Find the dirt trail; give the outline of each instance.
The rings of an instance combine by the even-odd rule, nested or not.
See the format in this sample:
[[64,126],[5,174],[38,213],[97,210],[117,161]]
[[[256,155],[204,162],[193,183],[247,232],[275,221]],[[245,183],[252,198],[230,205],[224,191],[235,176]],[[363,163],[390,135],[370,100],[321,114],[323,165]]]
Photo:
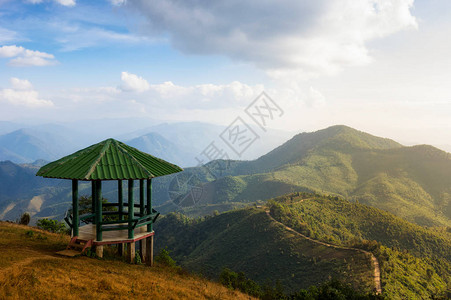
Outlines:
[[35,261],[37,260],[46,259],[57,259],[59,258],[51,255],[43,254],[42,252],[34,251],[29,254],[33,254],[33,256],[28,257],[20,261],[15,262],[11,265],[0,269],[0,280],[5,276],[9,276],[13,270],[18,270],[30,265]]
[[[356,248],[339,246],[327,243],[317,240],[311,238],[300,233],[280,222],[275,219],[270,215],[270,210],[265,211],[269,218],[285,227],[285,229],[313,242],[319,244],[329,247],[338,249],[349,250],[357,251],[365,254],[371,258],[372,264],[374,267],[374,279],[375,289],[377,294],[382,294],[380,275],[380,269],[378,261],[376,257],[370,252],[360,249]],[[306,200],[304,199],[298,202]]]

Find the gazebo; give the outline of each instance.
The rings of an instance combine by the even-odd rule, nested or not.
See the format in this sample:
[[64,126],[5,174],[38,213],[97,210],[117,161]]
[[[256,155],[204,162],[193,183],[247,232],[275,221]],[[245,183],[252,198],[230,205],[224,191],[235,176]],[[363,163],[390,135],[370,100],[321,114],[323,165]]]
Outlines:
[[[127,251],[129,261],[133,262],[135,258],[135,242],[141,240],[141,251],[142,259],[149,265],[153,265],[153,224],[159,214],[152,207],[152,178],[179,172],[184,170],[175,165],[138,150],[114,139],[107,139],[48,164],[40,168],[36,175],[51,178],[68,179],[72,180],[72,211],[66,214],[65,220],[72,230],[72,237],[67,249],[60,254],[72,256],[81,253],[88,247],[95,246],[97,256],[103,257],[103,245],[110,244],[120,244],[119,251],[123,254],[124,245],[128,244]],[[88,212],[80,216],[79,194],[79,181],[91,181],[92,204]],[[118,203],[103,203],[102,198],[102,183],[106,180],[118,180]],[[134,180],[139,180],[139,203],[134,202]],[[123,180],[128,180],[128,201],[124,203],[123,192]],[[80,227],[80,221],[88,223]]]

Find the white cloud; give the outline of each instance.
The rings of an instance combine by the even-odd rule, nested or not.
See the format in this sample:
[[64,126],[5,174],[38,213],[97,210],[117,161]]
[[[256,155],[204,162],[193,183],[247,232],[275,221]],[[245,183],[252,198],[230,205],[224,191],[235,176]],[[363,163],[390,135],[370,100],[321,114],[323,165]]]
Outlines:
[[149,89],[150,87],[149,83],[144,79],[143,78],[131,73],[126,72],[122,72],[121,75],[122,84],[121,85],[121,89],[125,91],[142,92],[143,92]]
[[139,43],[148,40],[148,38],[126,33],[120,33],[102,28],[98,27],[88,28],[78,25],[62,24],[55,24],[58,30],[63,30],[63,35],[55,39],[62,45],[62,51],[72,51],[90,47],[103,46],[110,44],[125,43]]
[[57,98],[68,99],[77,104],[87,103],[91,104],[97,102],[97,103],[110,102],[110,103],[121,98],[118,97],[122,91],[115,87],[103,86],[105,87],[85,88],[74,88],[67,90],[62,90],[59,96],[55,96],[52,98]]
[[120,6],[126,4],[127,0],[110,0],[110,3],[115,6]]
[[[74,0],[53,0],[54,2],[64,6],[74,6],[76,5],[76,1]],[[29,0],[26,2],[33,4],[39,4],[45,1],[43,0]]]
[[414,0],[322,0],[318,1],[304,0],[274,1],[242,0],[216,1],[206,4],[202,1],[192,0],[181,1],[175,0],[129,0],[126,5],[135,9],[146,17],[149,35],[168,34],[174,47],[186,53],[207,54],[221,54],[240,61],[249,62],[266,71],[272,76],[279,77],[293,71],[298,75],[309,77],[325,74],[333,74],[347,66],[367,64],[372,60],[367,45],[369,41],[387,36],[401,30],[418,27],[416,20],[410,11]]
[[0,89],[0,102],[7,102],[15,106],[19,106],[31,108],[44,107],[50,107],[54,105],[52,101],[41,99],[38,92],[34,90],[32,84],[28,80],[24,80],[16,78],[11,78],[10,80],[12,88]]
[[263,85],[258,85],[252,86],[236,81],[226,84],[219,85],[213,84],[204,84],[188,86],[183,86],[177,85],[170,81],[158,84],[151,84],[149,89],[144,96],[144,98],[154,99],[153,105],[161,106],[161,102],[166,106],[177,108],[192,109],[199,109],[204,110],[230,108],[234,109],[243,108],[252,100],[264,90]]
[[11,46],[4,46],[0,47],[0,57],[7,58],[13,58],[8,62],[12,66],[44,66],[53,65],[57,63],[53,55],[43,52],[31,50],[26,49],[20,46],[13,45]]
[[74,6],[76,5],[76,1],[74,0],[53,0],[56,2],[64,6]]
[[326,103],[326,99],[322,93],[311,86],[310,87],[308,93],[308,98],[307,96],[305,102],[308,106],[313,107],[320,107],[325,105]]
[[0,57],[12,57],[17,56],[23,53],[26,50],[22,47],[18,47],[14,45],[15,46],[4,46],[0,47]]
[[16,39],[17,39],[17,33],[13,31],[3,28],[0,27],[0,43],[3,43],[12,41]]
[[10,80],[10,82],[12,86],[13,89],[20,90],[31,90],[33,87],[30,81],[26,80],[23,80],[18,78],[12,77]]

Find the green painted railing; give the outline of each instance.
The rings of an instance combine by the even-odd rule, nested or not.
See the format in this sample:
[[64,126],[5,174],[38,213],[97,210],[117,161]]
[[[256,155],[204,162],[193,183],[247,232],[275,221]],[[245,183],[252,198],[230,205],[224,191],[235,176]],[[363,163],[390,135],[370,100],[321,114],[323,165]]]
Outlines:
[[[128,203],[102,203],[102,218],[102,222],[95,222],[96,213],[92,212],[79,216],[79,222],[94,223],[96,226],[97,237],[101,236],[101,232],[107,231],[128,230],[128,239],[134,239],[134,229],[147,225],[151,225],[154,223],[160,214],[156,210],[152,208],[152,213],[147,214],[148,207],[146,204],[144,208],[139,204],[134,204],[133,212],[126,213],[120,210],[114,211],[104,211],[103,209],[107,207],[115,207],[119,208],[128,207]],[[74,227],[73,221],[74,221],[73,213],[69,210],[68,210],[65,215],[64,219],[71,229]],[[103,220],[106,217],[114,217],[118,217],[113,220]],[[140,208],[140,212],[135,212],[134,208]],[[146,228],[149,229],[149,226]]]

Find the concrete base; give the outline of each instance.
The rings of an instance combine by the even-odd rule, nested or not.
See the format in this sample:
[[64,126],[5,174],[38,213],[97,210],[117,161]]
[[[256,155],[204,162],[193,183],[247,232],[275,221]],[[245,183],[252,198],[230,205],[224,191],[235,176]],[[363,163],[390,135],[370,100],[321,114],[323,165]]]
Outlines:
[[102,245],[98,245],[95,247],[96,255],[97,257],[102,258],[103,258],[103,252],[104,246]]

